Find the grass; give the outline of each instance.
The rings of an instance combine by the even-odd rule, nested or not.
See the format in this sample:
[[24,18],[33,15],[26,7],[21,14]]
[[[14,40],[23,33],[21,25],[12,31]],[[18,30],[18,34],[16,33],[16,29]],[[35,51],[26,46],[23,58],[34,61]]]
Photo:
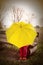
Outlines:
[[[35,53],[29,57],[26,61],[21,61],[17,60],[17,59],[19,55],[18,54],[18,50],[17,49],[13,49],[15,48],[10,46],[9,48],[7,45],[6,49],[4,46],[2,50],[0,50],[0,65],[43,65],[43,38],[40,38],[38,43],[38,47]],[[42,40],[42,41],[41,42],[41,40]]]
[[[5,54],[0,55],[0,65],[43,65],[43,44],[39,42],[38,47],[35,53],[31,56],[25,61],[19,61],[14,58],[13,58],[9,56],[6,55],[8,54],[3,55]],[[7,48],[7,50],[8,50],[8,49]],[[4,52],[5,52],[5,51],[4,50]],[[16,53],[16,55],[17,55],[17,54]],[[7,60],[7,58],[8,58],[8,59]]]

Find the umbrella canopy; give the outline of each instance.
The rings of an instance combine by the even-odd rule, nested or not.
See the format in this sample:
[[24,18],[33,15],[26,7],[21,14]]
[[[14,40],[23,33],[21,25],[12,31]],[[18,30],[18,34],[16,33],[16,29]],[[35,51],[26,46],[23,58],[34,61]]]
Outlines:
[[7,41],[16,46],[19,48],[23,46],[30,45],[32,45],[37,34],[35,29],[31,24],[27,24],[23,22],[16,22],[18,23],[13,23],[10,28],[9,27],[6,31]]

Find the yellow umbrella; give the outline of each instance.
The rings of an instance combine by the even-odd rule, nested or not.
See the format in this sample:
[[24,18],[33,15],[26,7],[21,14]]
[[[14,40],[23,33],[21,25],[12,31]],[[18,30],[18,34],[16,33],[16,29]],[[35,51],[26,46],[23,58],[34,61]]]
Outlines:
[[9,27],[6,31],[7,41],[16,46],[19,48],[23,46],[30,45],[32,45],[37,34],[35,29],[31,24],[27,24],[23,22],[16,22],[18,23],[13,23],[10,28]]

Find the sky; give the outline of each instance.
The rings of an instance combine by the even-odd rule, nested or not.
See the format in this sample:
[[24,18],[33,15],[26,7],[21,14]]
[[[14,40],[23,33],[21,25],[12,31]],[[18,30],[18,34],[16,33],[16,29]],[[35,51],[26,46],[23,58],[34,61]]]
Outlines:
[[25,12],[22,18],[20,19],[28,23],[30,23],[34,26],[38,25],[42,27],[43,25],[43,0],[0,0],[0,4],[1,6],[0,10],[1,18],[0,18],[3,28],[5,25],[6,29],[7,27],[11,27],[10,26],[13,22],[14,21],[14,17],[12,11],[11,7],[12,9],[12,7],[16,7],[16,6],[20,8],[23,8]]

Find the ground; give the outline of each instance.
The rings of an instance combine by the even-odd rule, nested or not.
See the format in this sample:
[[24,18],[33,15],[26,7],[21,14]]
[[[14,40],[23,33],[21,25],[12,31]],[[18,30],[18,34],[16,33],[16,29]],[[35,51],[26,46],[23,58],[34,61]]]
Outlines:
[[[41,28],[41,30],[40,30],[40,38],[39,37],[38,46],[36,52],[32,55],[26,61],[20,61],[18,59],[19,58],[19,54],[18,54],[18,48],[14,47],[13,45],[7,45],[7,44],[5,44],[3,45],[3,43],[2,44],[0,44],[0,65],[43,65],[43,37],[42,36],[43,34],[42,34],[43,31],[42,30],[43,30],[43,28]],[[42,34],[42,35],[41,34]]]

